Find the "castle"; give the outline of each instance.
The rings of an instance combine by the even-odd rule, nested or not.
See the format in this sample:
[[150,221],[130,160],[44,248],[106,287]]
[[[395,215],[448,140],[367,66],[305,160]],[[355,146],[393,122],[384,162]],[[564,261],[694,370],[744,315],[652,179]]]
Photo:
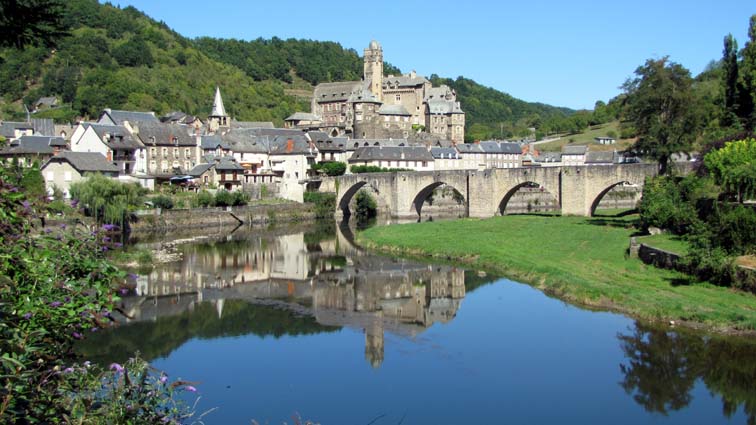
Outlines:
[[456,93],[447,86],[433,87],[430,81],[414,72],[398,76],[384,76],[383,50],[378,42],[372,41],[364,51],[364,72],[362,81],[323,83],[316,86],[311,105],[311,113],[298,112],[286,119],[286,127],[326,131],[331,137],[346,136],[357,139],[416,139],[429,136],[457,143],[464,143],[465,114],[456,100]]

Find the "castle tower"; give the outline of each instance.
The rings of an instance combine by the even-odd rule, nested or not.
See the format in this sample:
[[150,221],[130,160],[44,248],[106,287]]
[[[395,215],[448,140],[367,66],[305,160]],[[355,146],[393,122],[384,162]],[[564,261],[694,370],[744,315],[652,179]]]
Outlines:
[[378,42],[374,40],[370,42],[369,47],[364,50],[364,81],[369,82],[369,89],[377,99],[379,101],[383,101],[382,83],[383,79],[383,57],[382,48]]
[[211,114],[208,117],[210,130],[214,132],[218,130],[219,127],[228,127],[230,124],[230,118],[227,114],[224,106],[219,87],[216,87],[216,90]]

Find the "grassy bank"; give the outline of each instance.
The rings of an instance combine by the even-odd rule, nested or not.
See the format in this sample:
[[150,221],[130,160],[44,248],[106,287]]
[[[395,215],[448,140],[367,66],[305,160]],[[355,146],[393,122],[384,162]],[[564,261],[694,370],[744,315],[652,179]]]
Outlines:
[[756,296],[703,283],[694,283],[682,274],[645,265],[640,260],[627,258],[626,252],[633,229],[629,227],[635,217],[601,218],[520,216],[506,216],[483,220],[467,219],[449,222],[433,222],[372,228],[358,235],[360,242],[370,247],[393,252],[454,259],[526,282],[550,294],[574,303],[622,312],[647,320],[674,320],[695,327],[704,327],[721,332],[756,332]]

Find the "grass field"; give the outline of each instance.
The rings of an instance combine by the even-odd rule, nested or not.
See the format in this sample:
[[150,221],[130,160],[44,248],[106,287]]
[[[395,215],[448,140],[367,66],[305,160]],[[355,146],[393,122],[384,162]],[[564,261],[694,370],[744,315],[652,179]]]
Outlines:
[[544,151],[557,152],[561,151],[563,146],[568,145],[588,145],[592,151],[611,151],[615,150],[620,151],[627,149],[634,141],[634,139],[618,139],[616,144],[612,145],[601,145],[595,142],[594,137],[607,136],[608,131],[614,131],[618,138],[620,133],[619,126],[619,122],[614,121],[609,123],[589,128],[589,129],[582,133],[564,136],[559,140],[553,142],[536,145],[539,151]]
[[468,219],[446,222],[431,222],[370,228],[357,236],[359,241],[369,247],[395,253],[449,259],[494,272],[531,284],[549,294],[574,303],[596,308],[614,310],[647,320],[661,321],[676,320],[692,327],[705,328],[725,333],[741,331],[750,333],[756,330],[756,296],[704,283],[695,283],[683,274],[646,265],[637,259],[628,258],[626,254],[632,229],[630,225],[637,216],[591,218],[569,217],[506,216],[483,220]]

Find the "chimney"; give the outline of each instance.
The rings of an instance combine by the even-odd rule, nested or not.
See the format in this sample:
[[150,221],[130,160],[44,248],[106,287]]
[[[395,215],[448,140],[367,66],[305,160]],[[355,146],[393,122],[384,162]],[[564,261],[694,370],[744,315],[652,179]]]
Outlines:
[[293,139],[288,139],[287,141],[286,152],[290,153],[292,152],[294,147],[294,143]]

